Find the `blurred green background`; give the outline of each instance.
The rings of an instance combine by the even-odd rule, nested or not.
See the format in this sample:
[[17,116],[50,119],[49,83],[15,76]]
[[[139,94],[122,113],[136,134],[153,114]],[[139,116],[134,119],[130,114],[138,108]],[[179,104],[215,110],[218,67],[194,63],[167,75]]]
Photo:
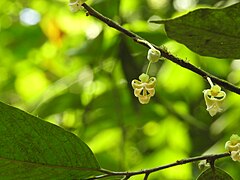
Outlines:
[[[67,0],[20,0],[16,1],[0,0],[0,100],[40,117],[78,135],[92,150],[103,168],[118,171],[129,170],[138,170],[166,164],[184,158],[201,155],[205,153],[220,153],[225,152],[224,147],[225,143],[234,132],[239,134],[240,102],[240,96],[227,91],[227,95],[224,112],[213,117],[207,113],[202,90],[209,88],[209,84],[199,76],[167,60],[151,65],[150,75],[157,77],[156,93],[148,105],[141,105],[133,94],[131,79],[137,79],[140,74],[145,71],[148,62],[146,58],[147,49],[135,43],[130,39],[92,17],[86,16],[86,12],[70,13]],[[97,0],[90,0],[86,2],[106,16],[116,21],[128,29],[157,45],[163,45],[173,54],[219,77],[238,85],[240,81],[240,60],[228,60],[200,56],[190,51],[186,47],[167,38],[163,26],[147,23],[150,18],[158,18],[163,19],[175,17],[197,8],[204,7],[224,7],[238,1],[227,0],[223,1],[213,0]],[[169,179],[188,180],[196,178],[200,172],[197,162],[164,170],[151,175],[149,179]],[[240,177],[240,164],[227,158],[216,161],[216,164],[227,171],[236,179]],[[142,179],[142,176],[137,176],[130,179]]]

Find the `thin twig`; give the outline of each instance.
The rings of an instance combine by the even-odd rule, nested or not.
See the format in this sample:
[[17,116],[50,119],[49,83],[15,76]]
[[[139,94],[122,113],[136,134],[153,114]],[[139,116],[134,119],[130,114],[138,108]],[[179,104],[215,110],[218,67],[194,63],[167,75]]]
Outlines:
[[[237,94],[240,94],[240,88],[236,86],[225,80],[219,78],[195,66],[188,62],[174,56],[168,52],[164,49],[157,46],[151,43],[154,47],[160,51],[162,56],[163,57],[181,66],[182,67],[187,69],[201,76],[205,79],[207,79],[207,77],[210,77],[213,82]],[[111,27],[121,32],[129,37],[139,44],[140,44],[148,48],[149,48],[148,44],[146,42],[148,42],[138,35],[124,28],[112,20],[106,17],[85,3],[83,3],[82,6],[86,11],[87,9],[88,14],[98,19],[106,24]],[[139,40],[143,40],[144,41],[139,41]]]
[[146,173],[143,180],[148,180],[148,178],[150,174],[151,173]]
[[176,162],[169,164],[148,169],[136,171],[128,172],[118,172],[102,169],[101,169],[98,171],[104,174],[91,178],[85,179],[88,180],[101,179],[106,177],[117,176],[123,176],[127,177],[127,179],[135,175],[145,174],[146,179],[147,178],[149,174],[168,168],[172,167],[189,163],[197,161],[205,160],[208,162],[213,162],[217,159],[218,159],[230,156],[230,153],[229,152],[225,153],[217,154],[198,156],[189,158],[186,159],[178,160]]

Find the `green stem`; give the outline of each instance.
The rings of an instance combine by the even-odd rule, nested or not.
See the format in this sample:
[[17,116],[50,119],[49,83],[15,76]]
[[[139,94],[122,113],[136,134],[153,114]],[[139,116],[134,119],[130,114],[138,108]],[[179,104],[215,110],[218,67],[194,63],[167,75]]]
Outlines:
[[208,81],[211,87],[215,86],[214,85],[211,80],[211,78],[207,77],[207,81]]
[[151,64],[150,60],[147,68],[146,73],[148,75],[150,68]]

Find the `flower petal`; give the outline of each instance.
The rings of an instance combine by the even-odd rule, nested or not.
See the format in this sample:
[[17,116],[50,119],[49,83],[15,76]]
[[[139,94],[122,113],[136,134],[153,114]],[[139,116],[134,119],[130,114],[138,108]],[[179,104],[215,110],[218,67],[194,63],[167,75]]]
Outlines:
[[239,150],[237,151],[232,151],[231,153],[231,157],[233,161],[240,161],[240,151]]
[[152,97],[152,95],[153,97],[155,93],[155,89],[153,88],[146,88],[146,90],[148,93],[148,95]]
[[132,83],[131,83],[133,88],[135,89],[136,88],[142,88],[143,86],[142,82],[139,81],[134,79],[133,81],[132,79]]
[[150,100],[150,96],[139,96],[138,98],[140,103],[143,104],[148,104]]
[[141,96],[141,92],[143,91],[143,88],[138,88],[140,89],[137,88],[135,89],[134,90],[134,95],[137,97]]
[[216,99],[220,101],[225,99],[226,95],[227,94],[223,91],[221,91],[216,95],[218,96],[213,97]]

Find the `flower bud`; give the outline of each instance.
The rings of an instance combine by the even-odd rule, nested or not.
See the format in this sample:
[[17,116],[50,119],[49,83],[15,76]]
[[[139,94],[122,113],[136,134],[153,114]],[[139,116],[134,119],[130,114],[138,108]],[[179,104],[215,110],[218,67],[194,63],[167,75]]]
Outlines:
[[160,59],[161,53],[160,51],[154,48],[150,48],[148,51],[147,59],[151,62],[153,63],[158,61]]

